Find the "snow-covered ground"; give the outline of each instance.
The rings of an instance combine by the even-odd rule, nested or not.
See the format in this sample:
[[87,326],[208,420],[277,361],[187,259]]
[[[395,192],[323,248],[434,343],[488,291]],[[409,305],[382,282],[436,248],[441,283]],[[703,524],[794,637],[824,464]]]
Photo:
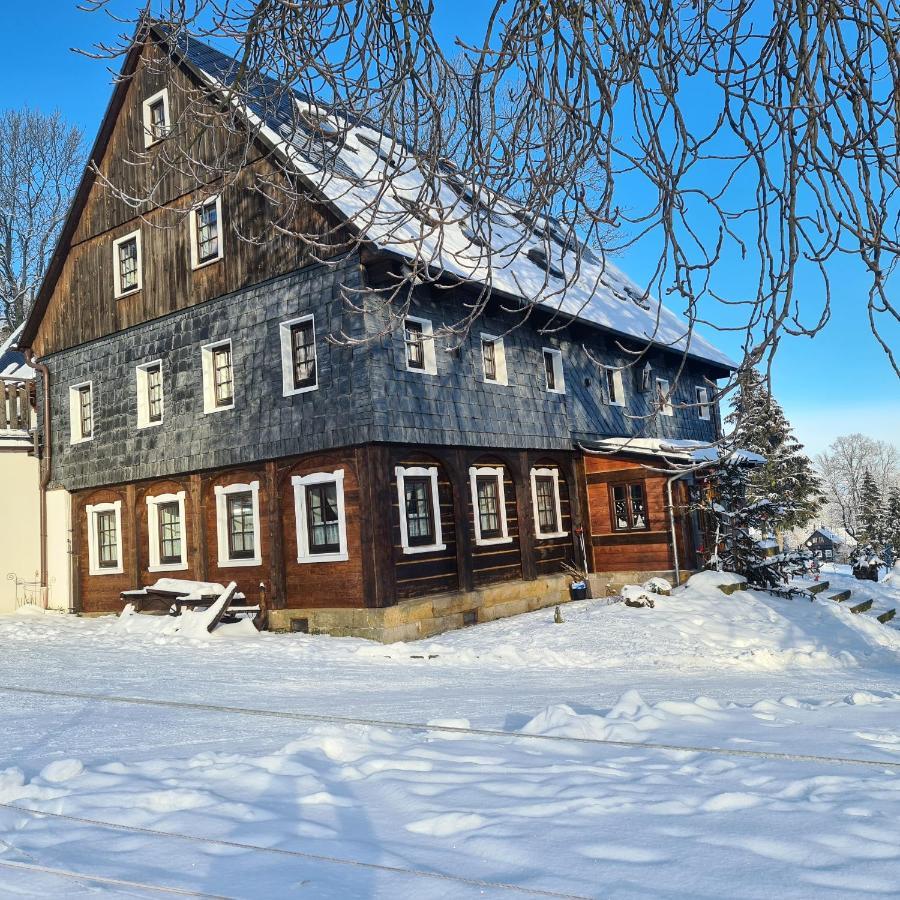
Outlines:
[[[82,619],[46,615],[0,617],[0,897],[165,896],[170,892],[230,897],[452,897],[556,894],[593,897],[840,897],[900,894],[900,631],[834,602],[780,599],[747,591],[726,597],[704,576],[647,610],[594,600],[563,607],[564,624],[554,624],[552,609],[480,626],[414,644],[383,646],[360,640],[250,633],[238,627],[201,639],[148,631],[148,620]],[[900,578],[873,586],[831,570],[822,577],[883,609],[900,606]]]

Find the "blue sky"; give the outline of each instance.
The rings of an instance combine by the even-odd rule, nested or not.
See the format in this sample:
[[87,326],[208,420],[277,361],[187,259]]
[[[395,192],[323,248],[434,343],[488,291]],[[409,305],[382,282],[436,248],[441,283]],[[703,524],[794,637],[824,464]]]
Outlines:
[[[865,285],[852,265],[837,261],[831,271],[834,292],[832,320],[815,339],[786,337],[780,345],[774,368],[774,390],[802,442],[814,453],[825,448],[837,435],[858,431],[900,444],[900,383],[868,330],[865,314]],[[69,120],[83,127],[89,143],[93,138],[111,92],[112,75],[107,63],[77,55],[70,48],[90,49],[95,41],[112,41],[124,28],[104,14],[80,12],[72,0],[32,0],[20,4],[4,3],[2,22],[5,39],[0,64],[0,109],[28,105],[47,111],[58,108]],[[474,36],[485,5],[475,0],[438,0],[438,27],[449,43],[455,35]],[[642,260],[626,255],[616,262],[640,280]],[[717,345],[735,354],[738,341],[729,335],[709,335]],[[740,264],[727,262],[734,269],[723,274],[740,284]],[[128,14],[134,6],[117,0],[115,8]],[[819,291],[819,285],[810,285],[809,291]]]

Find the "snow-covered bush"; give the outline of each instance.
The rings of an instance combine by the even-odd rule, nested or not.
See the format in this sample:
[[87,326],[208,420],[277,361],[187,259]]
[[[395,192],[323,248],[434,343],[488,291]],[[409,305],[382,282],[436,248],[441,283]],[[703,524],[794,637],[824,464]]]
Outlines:
[[666,579],[659,577],[652,577],[644,583],[642,587],[651,593],[659,595],[670,595],[672,590],[672,585]]
[[646,607],[651,608],[655,608],[655,601],[653,598],[653,592],[643,586],[633,585],[626,585],[621,589],[621,594],[624,600],[625,606],[640,608]]

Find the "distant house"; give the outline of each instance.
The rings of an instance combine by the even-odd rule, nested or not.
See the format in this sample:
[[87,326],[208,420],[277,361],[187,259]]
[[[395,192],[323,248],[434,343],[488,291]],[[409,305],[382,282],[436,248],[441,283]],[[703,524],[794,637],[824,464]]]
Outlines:
[[33,405],[35,372],[27,363],[24,355],[12,347],[21,331],[21,327],[0,344],[0,510],[0,613],[12,611],[25,603],[41,602],[43,597],[40,591],[39,490],[39,464],[32,452]]
[[855,541],[847,535],[843,537],[834,531],[824,526],[815,529],[811,535],[804,541],[804,545],[820,560],[829,562],[834,561],[844,561],[848,556],[850,548],[855,545]]

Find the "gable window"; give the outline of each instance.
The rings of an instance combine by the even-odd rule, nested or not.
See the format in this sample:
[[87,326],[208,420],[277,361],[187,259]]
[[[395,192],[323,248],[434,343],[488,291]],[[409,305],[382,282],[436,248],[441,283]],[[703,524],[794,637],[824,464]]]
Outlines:
[[202,347],[202,359],[204,398],[204,412],[209,413],[234,408],[234,378],[231,340]]
[[659,411],[664,415],[673,417],[674,413],[670,395],[670,383],[667,379],[657,378],[656,381],[657,395]]
[[426,467],[398,467],[394,470],[397,480],[401,544],[404,554],[418,553],[445,549],[442,536],[438,487],[438,470],[436,466]]
[[345,471],[337,470],[329,473],[315,473],[303,476],[293,476],[297,538],[298,563],[305,563],[344,561],[348,559],[343,481]]
[[150,561],[149,572],[182,570],[187,568],[185,529],[185,492],[181,491],[175,494],[167,494],[147,497],[149,549]]
[[617,531],[640,530],[645,530],[649,527],[647,518],[645,492],[643,482],[616,484],[610,486],[612,519],[613,529]]
[[603,371],[608,401],[610,405],[625,406],[623,378],[621,369],[606,367]]
[[190,216],[191,250],[192,268],[196,269],[219,260],[223,257],[223,252],[221,236],[221,197],[217,196],[207,200],[193,208]]
[[421,372],[427,374],[437,374],[435,347],[433,333],[433,326],[430,320],[414,317],[406,317],[404,321],[404,337],[406,366],[408,370]]
[[121,501],[86,506],[87,524],[89,575],[118,574],[123,573],[122,556],[121,511]]
[[149,147],[167,136],[171,127],[167,89],[163,89],[145,100],[142,105],[145,147]]
[[113,258],[114,294],[118,298],[140,290],[142,286],[142,278],[141,235],[140,231],[135,231],[117,239],[113,243]]
[[476,545],[481,545],[510,542],[512,539],[508,534],[504,477],[504,467],[482,467],[469,468],[471,494],[474,517]]
[[562,521],[561,502],[559,484],[559,471],[555,468],[533,468],[531,472],[532,497],[536,537],[542,539],[564,537],[567,533],[562,528]]
[[220,567],[261,565],[259,498],[259,480],[247,484],[217,485],[215,489],[217,520],[218,563]]
[[543,358],[546,387],[546,391],[557,393],[565,393],[564,377],[561,351],[550,348],[543,348]]
[[504,339],[486,334],[481,334],[481,343],[484,382],[504,385],[508,384]]
[[70,443],[74,444],[92,439],[94,431],[94,424],[92,390],[92,382],[87,382],[69,387],[70,424]]
[[709,397],[709,390],[705,387],[696,387],[696,400],[698,405],[699,417],[703,420],[710,420],[711,416],[711,407]]
[[314,390],[317,386],[317,358],[314,316],[308,315],[279,324],[280,332],[284,396]]
[[160,424],[163,418],[163,398],[162,365],[161,360],[136,367],[137,403],[137,424],[139,428]]

